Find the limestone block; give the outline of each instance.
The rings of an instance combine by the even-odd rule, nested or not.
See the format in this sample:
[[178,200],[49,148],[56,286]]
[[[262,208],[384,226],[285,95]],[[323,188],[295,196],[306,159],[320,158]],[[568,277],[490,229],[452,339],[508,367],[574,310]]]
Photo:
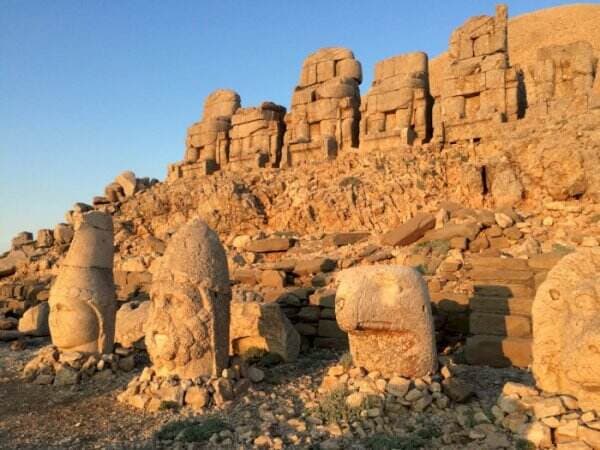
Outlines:
[[129,302],[122,305],[116,313],[115,342],[126,348],[130,348],[137,342],[143,339],[145,335],[144,330],[144,326],[148,316],[150,305],[150,301],[138,302]]
[[530,339],[489,335],[477,335],[468,338],[465,350],[465,356],[468,363],[475,365],[488,365],[494,367],[507,367],[513,365],[519,367],[527,367],[531,362],[532,345]]
[[[285,116],[286,130],[281,162],[285,165],[291,165],[302,162],[326,160],[345,148],[356,146],[358,135],[358,123],[360,99],[358,85],[362,79],[360,65],[350,50],[339,48],[324,48],[308,56],[304,62],[299,83],[293,93],[290,112]],[[332,152],[322,148],[322,137],[333,138],[335,151]]]
[[110,353],[113,347],[116,305],[115,290],[113,278],[113,228],[111,215],[91,210],[83,215],[79,228],[76,232],[64,262],[56,279],[51,288],[48,302],[50,307],[49,320],[50,332],[53,344],[63,351],[77,351],[87,353]]
[[23,245],[28,244],[33,242],[33,234],[29,232],[25,231],[23,231],[14,236],[11,241],[11,247],[14,251],[22,247]]
[[600,300],[600,250],[596,248],[578,250],[562,258],[550,271],[546,279],[538,289],[532,308],[533,332],[533,373],[539,387],[545,391],[572,395],[578,399],[580,408],[600,410],[600,395],[595,387],[600,384],[600,353],[597,345],[598,339]]
[[48,322],[49,310],[50,309],[48,303],[44,302],[34,307],[27,309],[18,324],[18,329],[21,333],[34,336],[47,336],[50,334]]
[[36,242],[37,247],[51,247],[54,242],[54,237],[53,230],[49,229],[41,229],[37,231]]
[[541,163],[543,170],[543,177],[542,184],[555,200],[563,200],[583,194],[587,189],[587,179],[585,174],[583,157],[577,148],[566,148],[558,144],[557,146],[545,149],[541,157]]
[[192,219],[173,235],[158,263],[158,269],[154,274],[151,292],[151,304],[145,329],[145,341],[149,356],[158,375],[162,376],[177,375],[182,378],[195,378],[199,376],[219,376],[228,363],[229,333],[229,316],[231,293],[226,254],[215,232],[199,219]]
[[227,89],[218,89],[220,90],[213,91],[206,99],[204,103],[204,108],[202,118],[204,120],[211,118],[224,117],[231,117],[240,106],[241,102],[240,97],[235,91]]
[[398,227],[389,231],[382,236],[381,240],[382,244],[395,246],[402,245],[409,245],[423,237],[426,231],[434,228],[435,224],[435,217],[430,214],[420,213]]
[[298,356],[300,348],[300,336],[287,317],[282,312],[278,304],[240,303],[234,301],[231,305],[230,341],[232,353],[243,356],[257,349],[279,355],[283,360],[288,362],[295,361]]
[[122,188],[126,196],[130,196],[134,194],[136,190],[137,185],[136,178],[135,174],[131,171],[125,171],[116,177],[115,182],[119,184]]
[[437,366],[434,331],[429,295],[424,280],[416,270],[399,266],[365,266],[345,270],[339,274],[339,285],[336,295],[336,316],[340,328],[348,333],[351,351],[355,365],[363,367],[370,371],[376,370],[385,373],[393,373],[408,377],[418,377],[434,372]]

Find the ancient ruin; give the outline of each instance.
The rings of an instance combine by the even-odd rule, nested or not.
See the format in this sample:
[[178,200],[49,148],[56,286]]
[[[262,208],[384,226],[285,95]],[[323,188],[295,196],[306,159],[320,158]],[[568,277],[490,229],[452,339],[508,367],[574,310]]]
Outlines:
[[231,127],[231,118],[241,104],[240,96],[233,90],[220,89],[213,92],[206,98],[201,120],[193,124],[188,130],[186,141],[186,148],[183,162],[170,165],[169,170],[169,177],[193,176],[210,174],[219,168],[220,164],[226,164],[230,144],[229,131]]
[[285,108],[270,102],[263,102],[259,107],[238,109],[231,119],[232,127],[230,133],[231,140],[227,157],[227,168],[230,169],[248,167],[246,168],[278,167],[280,162],[285,126],[284,122]]
[[340,274],[340,283],[336,295],[336,317],[341,328],[349,333],[350,350],[355,365],[371,371],[377,370],[383,373],[393,373],[407,377],[418,377],[433,373],[437,366],[437,361],[430,303],[426,285],[418,273],[413,269],[395,266],[348,269]]
[[[292,93],[290,107],[266,101],[248,107],[234,90],[220,88],[207,96],[201,118],[187,130],[184,160],[170,165],[164,182],[120,170],[99,194],[66,210],[62,224],[17,233],[0,257],[0,398],[7,399],[0,411],[0,447],[5,448],[249,448],[600,449],[599,367],[597,343],[600,253],[600,6],[580,4],[547,9],[509,19],[507,6],[498,4],[495,14],[471,17],[451,34],[448,51],[436,56],[401,45],[365,70],[374,74],[371,85],[361,93],[363,51],[334,47],[317,50],[303,62],[299,81],[286,80]],[[247,76],[241,63],[222,47],[218,49],[240,69],[236,76]],[[267,90],[275,88],[268,76],[254,81]]]
[[360,97],[359,85],[362,81],[362,68],[350,50],[342,48],[324,48],[308,56],[303,64],[299,82],[293,93],[290,111],[284,118],[287,126],[281,164],[290,166],[302,162],[325,161],[336,157],[338,153],[358,145]]
[[550,271],[545,281],[539,287],[532,307],[533,319],[533,372],[538,386],[547,392],[569,394],[577,398],[582,408],[600,410],[600,396],[596,388],[600,383],[600,354],[597,347],[598,339],[598,312],[600,308],[600,251],[596,249],[584,249],[566,256]]
[[435,133],[445,142],[455,142],[460,140],[479,139],[488,133],[489,122],[504,122],[516,119],[518,111],[518,99],[517,95],[518,83],[516,70],[509,66],[507,51],[507,25],[508,13],[506,5],[498,5],[495,16],[479,16],[471,18],[463,25],[454,31],[450,39],[449,48],[450,61],[444,77],[436,120],[434,124]]
[[111,353],[113,346],[116,308],[115,287],[113,279],[113,225],[111,216],[100,212],[92,211],[83,215],[81,223],[76,231],[68,253],[62,265],[58,276],[50,291],[48,302],[50,306],[49,324],[52,341],[60,351],[98,354]]
[[594,106],[594,96],[593,91],[597,60],[594,54],[594,50],[589,42],[579,41],[570,44],[539,48],[537,52],[537,61],[529,69],[533,83],[527,92],[528,112],[540,115],[552,114],[557,115],[571,114],[586,111]]
[[375,67],[375,74],[372,87],[362,99],[361,104],[360,139],[361,149],[369,152],[375,149],[390,149],[397,148],[402,145],[410,145],[414,143],[422,143],[430,138],[431,114],[432,100],[430,96],[428,82],[428,57],[423,51],[397,56],[378,62]]
[[191,379],[201,376],[219,375],[228,365],[229,331],[229,319],[231,294],[226,255],[217,235],[202,220],[194,219],[185,225],[172,237],[153,279],[151,298],[152,302],[145,327],[147,350],[157,374],[163,376],[175,374],[184,379]]

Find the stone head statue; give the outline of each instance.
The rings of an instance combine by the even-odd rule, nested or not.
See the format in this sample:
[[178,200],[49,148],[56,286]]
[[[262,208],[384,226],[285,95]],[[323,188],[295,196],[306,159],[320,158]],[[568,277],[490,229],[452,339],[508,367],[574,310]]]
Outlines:
[[227,366],[229,342],[229,312],[231,296],[226,254],[215,232],[199,219],[193,219],[177,231],[172,237],[154,275],[151,293],[151,306],[145,328],[145,342],[154,367],[160,376],[177,375],[182,378],[217,375]]
[[113,228],[111,215],[96,211],[83,214],[64,262],[50,292],[49,302],[50,308],[49,323],[52,341],[61,351],[77,351],[87,353],[110,353],[113,347],[116,309],[115,288],[113,278]]
[[416,270],[407,267],[382,265],[380,266],[358,267],[345,270],[338,276],[339,284],[336,295],[336,317],[340,328],[349,334],[350,348],[355,365],[364,367],[369,370],[377,370],[383,373],[395,373],[403,376],[418,377],[434,371],[437,365],[434,330],[429,296],[424,280]]
[[550,392],[574,395],[578,400],[581,408],[600,410],[600,249],[595,249],[581,249],[562,258],[549,273],[546,279],[539,287],[532,308],[533,330],[533,373],[539,387]]

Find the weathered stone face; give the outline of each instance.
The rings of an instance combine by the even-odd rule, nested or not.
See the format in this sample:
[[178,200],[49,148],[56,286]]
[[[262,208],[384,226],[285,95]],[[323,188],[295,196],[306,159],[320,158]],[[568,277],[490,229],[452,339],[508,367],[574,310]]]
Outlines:
[[299,83],[293,94],[290,113],[286,115],[285,121],[287,126],[282,157],[282,164],[291,165],[304,161],[321,161],[334,158],[337,152],[358,145],[358,125],[360,98],[358,86],[362,80],[362,68],[350,50],[342,48],[324,48],[310,55],[304,62]]
[[259,107],[238,109],[231,119],[232,125],[230,133],[231,141],[228,154],[227,169],[247,167],[253,168],[260,167],[277,167],[280,161],[285,127],[284,120],[285,108],[270,102],[263,102]]
[[396,56],[379,62],[375,65],[375,75],[372,87],[362,100],[361,105],[360,139],[361,149],[365,150],[395,148],[403,144],[412,144],[415,140],[421,142],[428,137],[430,120],[429,115],[430,98],[428,83],[428,62],[427,55],[422,52],[415,52]]
[[336,295],[336,317],[340,328],[349,334],[350,347],[355,366],[365,367],[369,371],[377,370],[387,374],[393,373],[409,377],[418,377],[434,371],[437,366],[434,331],[429,295],[424,281],[415,269],[399,266],[373,266],[353,268],[343,271],[338,278],[340,282]]
[[50,307],[49,324],[52,341],[61,351],[77,351],[87,353],[108,353],[112,351],[114,336],[116,305],[115,290],[112,271],[113,263],[113,236],[112,217],[103,213],[94,211],[84,214],[59,274],[50,292],[49,303]]
[[579,41],[571,44],[546,47],[540,48],[537,53],[537,62],[529,68],[531,87],[528,91],[528,114],[544,115],[549,114],[572,114],[576,112],[585,112],[588,108],[588,98],[592,93],[594,81],[594,68],[595,60],[593,48],[589,42]]
[[562,258],[539,287],[532,307],[533,327],[533,372],[538,386],[548,392],[574,395],[578,399],[580,408],[600,410],[600,350],[598,345],[600,335],[600,249],[581,249]]
[[231,295],[226,255],[217,235],[202,221],[195,219],[183,226],[173,235],[161,260],[153,281],[151,293],[151,306],[145,328],[145,340],[149,355],[158,374],[164,376],[175,374],[183,378],[217,375],[227,366],[229,339],[229,314]]

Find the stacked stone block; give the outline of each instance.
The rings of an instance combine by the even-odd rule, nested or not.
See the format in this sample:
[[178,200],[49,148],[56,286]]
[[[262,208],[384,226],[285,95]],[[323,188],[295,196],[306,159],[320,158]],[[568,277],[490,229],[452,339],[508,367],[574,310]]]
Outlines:
[[[532,83],[527,92],[528,106],[528,114],[540,115],[565,113],[584,112],[593,107],[597,103],[599,92],[594,96],[594,88],[597,61],[594,55],[594,50],[589,42],[580,41],[565,45],[559,45],[540,48],[537,53],[537,62],[529,68]],[[597,89],[600,86],[600,81],[596,80]]]
[[291,111],[285,117],[287,127],[282,158],[283,165],[293,165],[305,161],[321,161],[334,158],[338,152],[358,145],[359,110],[360,102],[359,85],[362,80],[362,68],[350,50],[342,48],[324,48],[310,55],[304,62],[299,83],[294,92],[291,103]]
[[455,30],[451,37],[448,51],[450,62],[445,74],[442,89],[440,110],[435,115],[438,122],[434,124],[435,132],[443,142],[449,143],[480,138],[485,135],[490,122],[503,122],[516,119],[518,112],[518,98],[517,93],[518,83],[516,69],[509,67],[507,47],[507,6],[498,4],[495,17],[487,16],[478,16],[470,18],[465,24]]
[[469,300],[470,315],[469,320],[469,329],[471,336],[467,339],[466,356],[469,363],[503,367],[512,365],[520,367],[526,367],[531,364],[532,327],[531,318],[531,310],[537,286],[542,282],[550,268],[560,259],[555,253],[526,259],[472,256],[467,261],[467,265],[470,269],[468,276],[473,282],[473,293]]
[[428,137],[430,125],[430,111],[431,103],[428,82],[428,59],[426,54],[422,52],[415,52],[400,55],[378,62],[375,67],[375,74],[373,84],[367,95],[362,98],[361,107],[360,138],[361,148],[365,150],[396,148],[400,145],[405,144],[421,143]]
[[238,109],[231,119],[230,142],[227,163],[227,169],[267,167],[278,167],[281,157],[281,151],[285,129],[284,118],[286,109],[282,106],[269,102],[264,102],[258,107]]
[[229,149],[229,131],[231,127],[231,118],[241,104],[240,96],[235,91],[222,89],[212,92],[205,101],[203,113],[201,121],[195,123],[188,129],[184,161],[169,166],[168,173],[168,179],[175,179],[185,177],[192,177],[197,174],[205,175],[210,174],[219,168],[220,164],[226,162]]

